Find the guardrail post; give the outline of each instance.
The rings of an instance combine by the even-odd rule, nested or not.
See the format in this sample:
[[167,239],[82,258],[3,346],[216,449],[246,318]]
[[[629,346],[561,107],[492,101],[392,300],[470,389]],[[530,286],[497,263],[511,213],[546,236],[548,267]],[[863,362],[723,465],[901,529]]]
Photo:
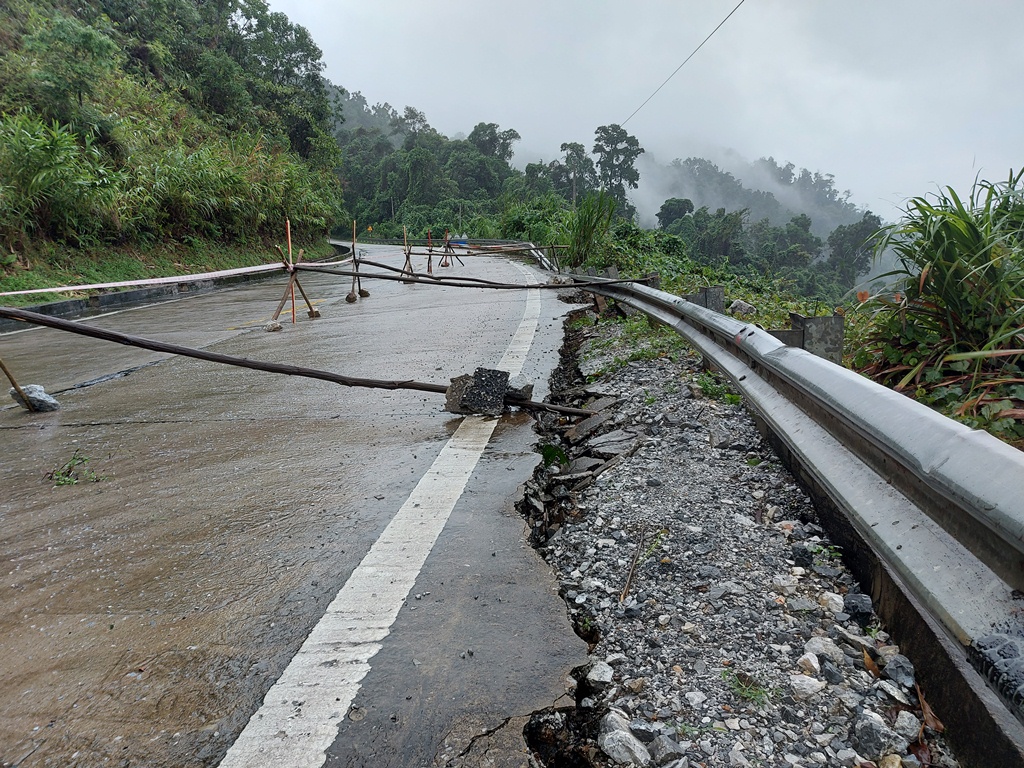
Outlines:
[[830,316],[806,317],[796,313],[790,313],[792,330],[769,330],[770,334],[785,344],[803,349],[836,364],[842,365],[844,337],[844,319],[842,315],[835,314]]
[[721,314],[725,314],[724,297],[724,286],[718,285],[713,286],[707,286],[699,288],[698,293],[692,294],[684,294],[681,298],[697,305]]
[[720,314],[725,314],[724,295],[724,286],[720,285],[714,285],[700,288],[700,293],[703,298],[703,307]]

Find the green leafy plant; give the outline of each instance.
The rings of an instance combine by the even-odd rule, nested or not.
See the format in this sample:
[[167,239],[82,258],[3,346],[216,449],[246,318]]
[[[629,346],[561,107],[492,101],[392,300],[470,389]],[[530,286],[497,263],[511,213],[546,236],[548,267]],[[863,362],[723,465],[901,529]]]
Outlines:
[[816,561],[820,564],[826,564],[833,561],[837,561],[841,559],[841,549],[838,545],[824,544],[813,544],[806,547],[810,552],[816,556]]
[[668,529],[663,528],[657,532],[655,536],[647,547],[640,560],[641,563],[648,558],[660,547],[668,533]]
[[722,671],[722,678],[732,693],[742,699],[757,705],[766,704],[770,696],[769,690],[758,680],[744,671],[727,668]]
[[566,256],[566,264],[573,269],[591,260],[605,244],[613,218],[616,204],[614,198],[604,192],[596,194],[584,196],[578,203],[568,220],[566,226],[568,245]]
[[46,478],[54,482],[55,487],[60,486],[75,485],[82,481],[91,482],[100,482],[106,478],[95,473],[88,466],[89,458],[80,454],[77,448],[70,459],[61,465],[46,473]]
[[568,465],[569,461],[568,457],[564,449],[557,445],[546,443],[539,445],[539,451],[542,457],[542,462],[546,468],[556,464],[563,467]]
[[728,385],[722,382],[715,374],[706,371],[699,374],[695,377],[695,382],[702,393],[708,398],[720,400],[728,404],[738,404],[742,402],[742,397],[730,391]]
[[889,275],[898,278],[897,286],[869,296],[861,293],[862,307],[872,318],[863,344],[854,359],[855,367],[873,379],[913,397],[975,427],[983,428],[1013,443],[1024,444],[1024,192],[1023,172],[1012,173],[1006,182],[977,181],[965,202],[949,187],[934,199],[915,198],[909,202],[901,221],[883,230],[877,253],[890,249],[896,256],[899,266]]

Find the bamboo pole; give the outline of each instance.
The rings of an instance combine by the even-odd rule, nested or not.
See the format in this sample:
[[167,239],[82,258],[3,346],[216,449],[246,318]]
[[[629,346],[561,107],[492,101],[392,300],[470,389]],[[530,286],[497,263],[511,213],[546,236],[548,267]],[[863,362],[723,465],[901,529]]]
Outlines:
[[[403,225],[404,250],[405,254],[405,260],[402,272],[404,274],[408,273],[411,276],[415,274],[411,261],[412,250],[408,238],[407,227]],[[406,283],[416,282],[414,280],[407,280]]]
[[[442,286],[510,290],[540,289],[553,290],[576,288],[587,290],[595,285],[605,285],[646,284],[645,280],[634,280],[624,279],[614,280],[576,281],[569,283],[545,283],[523,284],[499,283],[476,278],[452,276],[446,277],[424,276],[418,273],[407,274],[403,270],[401,275],[393,275],[373,273],[360,273],[369,278]],[[302,270],[342,276],[352,276],[353,272],[308,264],[296,265],[296,270]]]
[[0,368],[8,379],[15,390],[21,398],[29,412],[36,412],[35,408],[25,393],[15,379],[10,371],[4,363],[2,359],[0,359]]
[[[103,340],[146,349],[256,370],[328,381],[345,386],[394,390],[410,390],[443,394],[447,392],[448,386],[414,381],[379,380],[351,377],[326,371],[291,365],[250,360],[182,346],[117,332],[24,310],[0,306],[0,317],[36,324]],[[587,410],[554,405],[506,395],[506,403],[531,410],[538,410],[574,416],[592,416],[595,412]]]
[[[361,278],[359,275],[359,266],[360,260],[353,258],[353,263],[356,273],[356,286],[359,297],[365,298],[370,296],[369,291],[362,288],[361,282]],[[353,219],[353,257],[356,253],[356,238],[357,236],[356,221]]]
[[346,296],[346,302],[353,303],[357,301],[358,297],[356,290],[357,284],[359,260],[357,257],[356,244],[356,222],[353,218],[352,227],[352,250],[353,260],[352,281],[350,291]]
[[[286,217],[286,236],[288,259],[289,267],[293,267],[291,232],[290,227],[290,219]],[[291,303],[291,307],[292,325],[296,322],[295,300],[294,281],[294,271],[293,278],[289,283],[289,288]]]

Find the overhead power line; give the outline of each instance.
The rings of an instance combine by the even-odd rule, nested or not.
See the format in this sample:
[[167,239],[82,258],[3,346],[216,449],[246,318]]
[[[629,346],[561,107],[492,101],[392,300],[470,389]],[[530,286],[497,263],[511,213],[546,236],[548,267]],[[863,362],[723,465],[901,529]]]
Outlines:
[[746,0],[741,0],[718,25],[712,31],[668,77],[621,125],[625,126],[647,103],[651,101],[654,97],[711,38],[743,4]]

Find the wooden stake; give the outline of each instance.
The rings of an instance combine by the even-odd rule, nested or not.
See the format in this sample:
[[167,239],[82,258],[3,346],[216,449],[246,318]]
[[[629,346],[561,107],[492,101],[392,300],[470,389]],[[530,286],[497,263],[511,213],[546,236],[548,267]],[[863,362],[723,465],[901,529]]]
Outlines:
[[[353,261],[356,274],[355,283],[359,296],[363,298],[369,297],[370,295],[369,291],[362,288],[358,266],[360,261],[354,258]],[[353,253],[355,256],[356,250],[356,221],[353,219]]]
[[[290,219],[286,217],[286,233],[287,255],[287,262],[290,269],[293,267],[292,246],[290,227]],[[292,271],[287,293],[290,295],[291,305],[292,324],[295,324],[296,320],[294,282],[294,272]]]
[[290,294],[293,281],[295,280],[295,275],[293,272],[290,276],[283,295],[272,316],[272,321],[277,321]]
[[308,314],[311,319],[315,319],[321,317],[320,312],[312,304],[301,285],[297,277],[294,277],[294,285],[299,289],[300,293],[308,308]]
[[2,359],[0,359],[0,368],[6,376],[15,390],[21,398],[27,408],[31,412],[35,412],[36,410],[9,370],[4,363]]
[[357,301],[358,295],[356,291],[359,265],[359,260],[357,256],[356,231],[356,220],[353,219],[352,226],[352,244],[353,266],[352,282],[350,291],[346,296],[346,302],[353,303]]
[[[405,261],[402,272],[403,275],[407,273],[411,278],[415,273],[411,261],[411,248],[408,241],[407,227],[403,225],[403,231],[405,255]],[[405,281],[410,283],[413,281]]]

